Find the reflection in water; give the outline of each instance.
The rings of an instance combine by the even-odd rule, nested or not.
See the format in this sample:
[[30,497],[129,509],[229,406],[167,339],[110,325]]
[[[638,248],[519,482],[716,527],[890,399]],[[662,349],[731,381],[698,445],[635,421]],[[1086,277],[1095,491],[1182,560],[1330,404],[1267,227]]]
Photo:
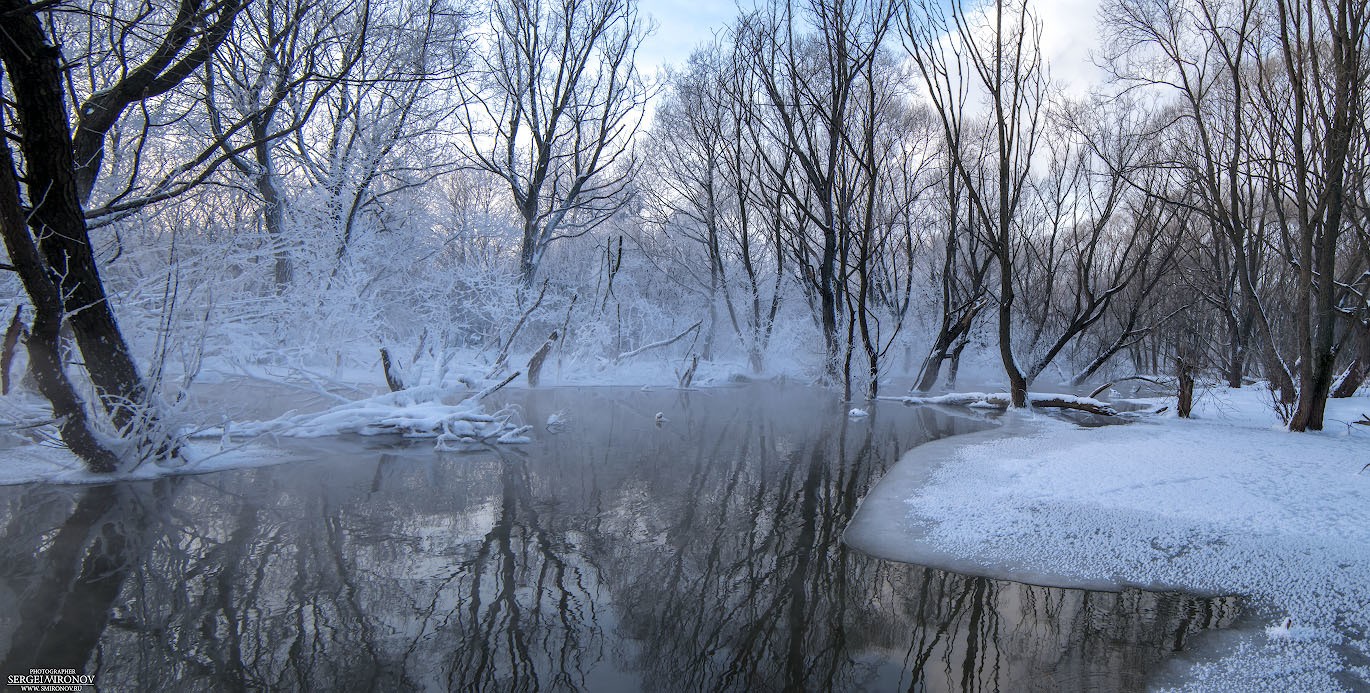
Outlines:
[[1035,587],[872,559],[841,544],[841,534],[863,493],[910,446],[977,425],[922,409],[879,408],[870,419],[851,420],[820,391],[759,386],[736,390],[687,393],[616,390],[553,390],[507,394],[535,424],[558,412],[570,420],[565,433],[541,432],[532,446],[456,456],[369,440],[315,443],[293,464],[157,482],[82,489],[31,487],[0,490],[0,521],[5,528],[0,567],[0,643],[6,674],[33,667],[68,667],[94,673],[109,689],[588,690],[1137,690],[1161,660],[1197,631],[1228,625],[1237,614],[1235,601],[1133,591],[1114,593]]

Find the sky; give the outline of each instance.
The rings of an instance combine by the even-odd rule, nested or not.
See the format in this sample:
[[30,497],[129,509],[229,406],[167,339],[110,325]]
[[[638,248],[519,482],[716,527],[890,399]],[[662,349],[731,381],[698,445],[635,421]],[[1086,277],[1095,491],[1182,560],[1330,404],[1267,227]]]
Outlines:
[[643,15],[650,17],[656,29],[644,42],[638,56],[639,65],[645,68],[650,73],[667,65],[683,65],[694,48],[712,39],[714,32],[722,28],[738,15],[737,3],[733,0],[640,0],[639,8]]
[[[1043,44],[1054,79],[1064,84],[1072,93],[1081,94],[1101,78],[1101,72],[1093,65],[1092,56],[1099,51],[1099,31],[1097,16],[1100,0],[1031,0],[1031,5],[1043,20]],[[707,41],[738,14],[737,0],[640,0],[640,11],[651,19],[657,29],[645,40],[638,57],[640,67],[650,74],[667,65],[682,65],[696,46]],[[747,6],[752,6],[752,0],[740,0]]]

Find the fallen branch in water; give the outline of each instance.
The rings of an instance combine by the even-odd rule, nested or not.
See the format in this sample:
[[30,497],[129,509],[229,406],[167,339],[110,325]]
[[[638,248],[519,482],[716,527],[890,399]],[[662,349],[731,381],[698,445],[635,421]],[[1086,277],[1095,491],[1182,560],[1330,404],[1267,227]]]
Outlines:
[[[507,408],[488,414],[480,403],[480,399],[500,389],[520,375],[516,371],[501,382],[453,404],[446,404],[457,393],[439,387],[423,386],[384,394],[336,406],[322,412],[300,415],[286,415],[270,421],[232,424],[233,435],[256,436],[266,435],[301,438],[313,438],[348,434],[373,435],[397,435],[413,438],[433,438],[439,450],[459,450],[471,445],[496,443],[505,444],[530,442],[526,435],[531,427],[514,423],[518,415],[516,410]],[[223,436],[230,426],[226,423],[224,427],[207,429],[196,433],[196,437]]]

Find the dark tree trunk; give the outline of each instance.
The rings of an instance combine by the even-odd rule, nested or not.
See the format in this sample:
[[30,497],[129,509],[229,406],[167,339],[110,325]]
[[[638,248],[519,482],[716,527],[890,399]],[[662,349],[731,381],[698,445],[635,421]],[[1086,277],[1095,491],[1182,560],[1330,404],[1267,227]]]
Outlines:
[[1177,413],[1180,418],[1190,418],[1192,410],[1194,383],[1193,373],[1189,364],[1183,359],[1177,359],[1178,398],[1177,405]]
[[396,392],[406,389],[403,381],[399,374],[387,348],[381,347],[379,350],[382,364],[383,374],[390,392]]
[[[28,219],[46,270],[43,275],[56,281],[62,307],[84,357],[85,366],[104,406],[117,428],[136,439],[143,438],[154,418],[147,409],[148,394],[129,348],[120,331],[99,276],[77,188],[70,127],[62,87],[60,50],[48,43],[40,23],[30,4],[21,0],[0,0],[0,16],[6,16],[5,40],[0,42],[0,57],[9,73],[27,175],[25,181],[30,197],[33,207]],[[46,320],[54,331],[61,320],[45,314]],[[27,292],[39,287],[26,281]],[[47,341],[46,336],[35,341],[40,344]]]
[[1027,382],[1016,362],[1012,347],[1012,307],[1014,299],[1014,291],[1012,277],[1012,265],[1007,246],[1008,241],[1006,233],[1000,242],[1003,246],[1000,252],[1001,289],[998,313],[998,333],[1001,361],[1009,380],[1012,407],[1021,408],[1027,407]]
[[[274,265],[273,274],[277,293],[283,293],[293,279],[293,265],[285,237],[285,204],[281,197],[271,144],[268,140],[269,122],[259,121],[253,122],[253,136],[257,141],[254,151],[258,169],[254,177],[254,184],[263,201],[263,220],[272,248]],[[345,234],[340,253],[345,252],[348,240]]]
[[117,456],[100,442],[91,431],[84,404],[63,369],[60,345],[63,310],[58,287],[51,279],[25,224],[12,155],[8,144],[0,144],[0,230],[8,253],[35,310],[35,316],[26,344],[29,357],[29,368],[41,394],[50,401],[63,441],[71,451],[82,459],[90,470],[99,473],[113,472],[117,467]]
[[[18,349],[19,343],[26,331],[22,318],[23,305],[16,306],[14,314],[4,336],[3,346],[0,350],[0,394],[8,395],[11,389],[12,377],[12,363]],[[7,187],[12,174],[12,168],[9,173],[5,174]],[[11,203],[18,197],[11,198]]]

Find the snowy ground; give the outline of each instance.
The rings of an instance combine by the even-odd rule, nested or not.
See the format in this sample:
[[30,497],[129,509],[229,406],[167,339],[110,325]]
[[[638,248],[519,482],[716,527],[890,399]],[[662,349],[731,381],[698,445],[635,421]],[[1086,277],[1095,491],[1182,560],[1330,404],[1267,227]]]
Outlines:
[[847,532],[848,542],[866,551],[889,558],[1055,586],[1103,588],[1131,585],[1250,596],[1252,610],[1263,623],[1226,639],[1218,638],[1193,659],[1179,660],[1163,681],[1196,690],[1370,690],[1370,469],[1370,427],[1349,424],[1370,410],[1370,397],[1334,401],[1324,433],[1292,434],[1280,428],[1263,389],[1205,391],[1196,404],[1195,420],[1155,416],[1130,425],[1081,428],[1041,414],[1009,415],[999,430],[939,441],[915,449],[870,493]]

